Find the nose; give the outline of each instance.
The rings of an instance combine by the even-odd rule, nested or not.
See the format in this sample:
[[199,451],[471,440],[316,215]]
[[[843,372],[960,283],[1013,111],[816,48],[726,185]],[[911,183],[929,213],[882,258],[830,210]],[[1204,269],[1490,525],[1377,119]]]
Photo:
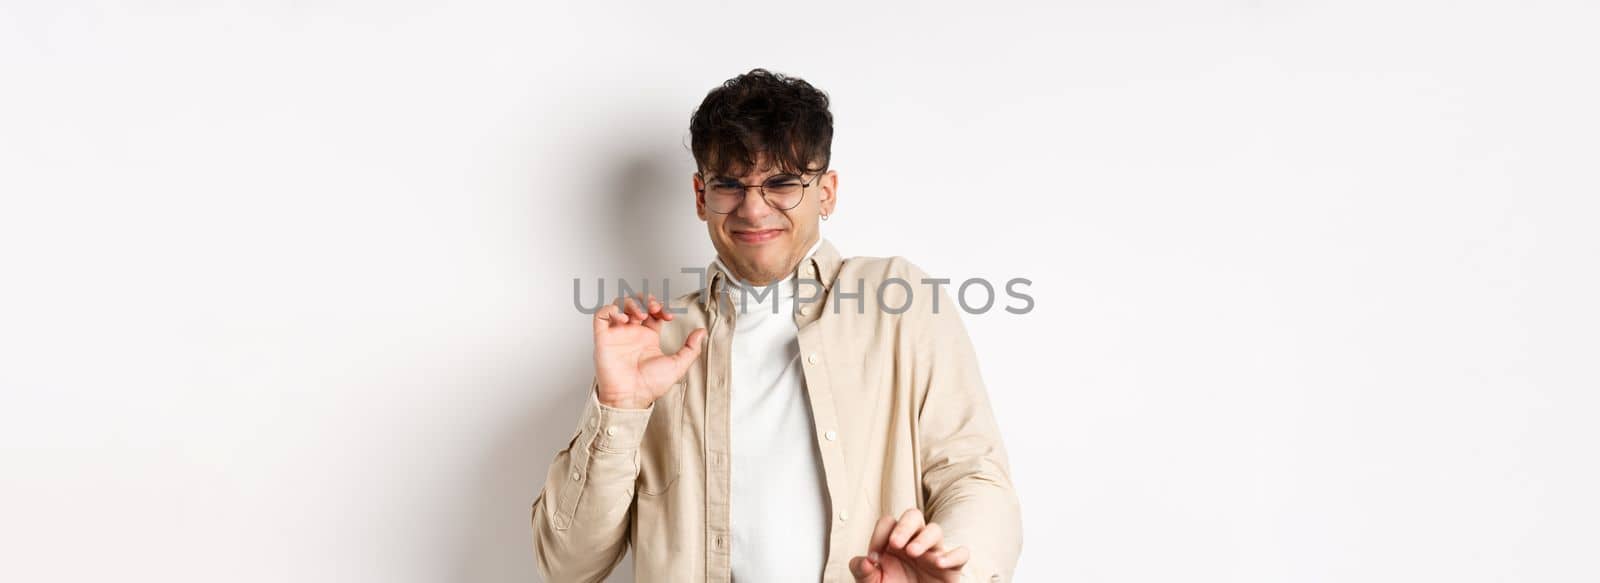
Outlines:
[[[746,188],[744,197],[735,211],[738,216],[749,219],[760,219],[775,210],[765,199],[761,189],[755,186],[751,186]],[[752,224],[760,224],[758,221]]]

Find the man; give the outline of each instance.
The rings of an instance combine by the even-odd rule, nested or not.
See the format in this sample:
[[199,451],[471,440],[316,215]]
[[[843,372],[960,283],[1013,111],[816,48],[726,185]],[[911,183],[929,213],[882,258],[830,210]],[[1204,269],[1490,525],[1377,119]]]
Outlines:
[[1020,511],[1003,447],[968,336],[950,295],[904,258],[842,257],[818,229],[837,206],[838,173],[828,169],[833,131],[827,96],[802,80],[755,69],[711,91],[691,118],[691,145],[698,169],[692,180],[696,210],[717,252],[703,289],[663,303],[649,295],[600,308],[593,320],[595,376],[592,397],[572,439],[557,455],[531,511],[539,571],[550,581],[599,581],[609,574],[632,541],[637,581],[767,581],[973,582],[1009,581],[1021,547]]

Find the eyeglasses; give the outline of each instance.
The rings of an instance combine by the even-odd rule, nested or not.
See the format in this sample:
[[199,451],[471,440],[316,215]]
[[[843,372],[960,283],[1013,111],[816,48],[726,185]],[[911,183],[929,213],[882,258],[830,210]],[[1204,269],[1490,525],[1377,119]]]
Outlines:
[[759,185],[745,185],[731,178],[719,178],[709,183],[707,188],[702,189],[708,210],[721,214],[730,214],[742,204],[748,188],[759,188],[764,200],[771,206],[781,211],[791,210],[799,205],[803,198],[804,190],[824,174],[825,170],[808,181],[802,182],[801,177],[791,174],[774,175]]

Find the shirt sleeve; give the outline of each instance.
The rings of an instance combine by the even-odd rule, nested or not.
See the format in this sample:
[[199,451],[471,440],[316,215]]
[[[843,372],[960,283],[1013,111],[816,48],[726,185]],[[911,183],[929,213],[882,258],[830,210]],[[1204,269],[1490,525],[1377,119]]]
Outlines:
[[597,380],[591,383],[589,399],[573,437],[550,465],[543,487],[531,508],[535,552],[539,570],[545,581],[602,581],[621,560],[626,549],[628,513],[633,501],[635,483],[639,474],[637,456],[654,404],[644,409],[619,409],[606,406],[597,401]]
[[[925,517],[943,528],[946,547],[966,546],[971,554],[963,576],[974,583],[1011,582],[1022,543],[1020,505],[1011,477],[1008,459],[980,372],[974,348],[959,315],[960,307],[941,286],[935,294],[937,303],[916,302],[913,325],[917,341],[915,374],[923,395],[918,411],[919,429],[917,436],[923,471],[921,478],[926,500]],[[910,264],[910,282],[920,290],[930,288],[918,282],[928,274]]]

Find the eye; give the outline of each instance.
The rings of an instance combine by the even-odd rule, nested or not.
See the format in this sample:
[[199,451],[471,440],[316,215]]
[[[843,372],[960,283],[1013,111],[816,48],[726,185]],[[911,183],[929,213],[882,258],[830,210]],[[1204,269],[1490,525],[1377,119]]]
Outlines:
[[788,175],[784,175],[767,180],[764,184],[769,187],[780,186],[796,186],[801,184],[800,178],[798,176]]

